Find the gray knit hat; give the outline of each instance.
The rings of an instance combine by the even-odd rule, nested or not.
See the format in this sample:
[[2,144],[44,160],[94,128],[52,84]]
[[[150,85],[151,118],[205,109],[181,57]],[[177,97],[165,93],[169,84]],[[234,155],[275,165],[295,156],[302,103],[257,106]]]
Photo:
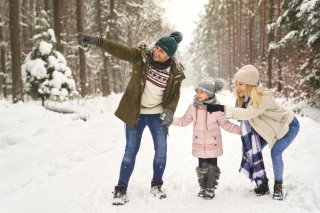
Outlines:
[[215,93],[219,91],[221,91],[224,86],[224,80],[220,78],[218,78],[214,80],[212,79],[205,79],[203,80],[197,85],[196,90],[198,89],[203,91],[207,93],[209,97],[214,97]]
[[239,69],[238,71],[235,75],[234,78],[235,80],[249,85],[254,85],[255,87],[258,83],[259,79],[259,73],[255,66],[251,65],[246,65]]

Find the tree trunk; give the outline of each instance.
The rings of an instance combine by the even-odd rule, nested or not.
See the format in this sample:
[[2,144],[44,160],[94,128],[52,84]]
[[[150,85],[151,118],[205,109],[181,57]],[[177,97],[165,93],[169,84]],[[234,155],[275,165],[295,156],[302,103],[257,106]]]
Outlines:
[[253,0],[250,0],[249,3],[249,18],[248,16],[249,24],[249,63],[252,64],[253,64],[253,45],[254,39],[253,35],[254,29],[254,5]]
[[20,11],[20,1],[18,0],[10,0],[9,16],[10,34],[11,55],[12,77],[12,93],[13,103],[17,103],[17,102],[22,100],[23,102],[23,92],[21,74],[21,58],[20,37],[20,27],[19,23]]
[[[107,33],[107,38],[108,38],[112,40],[116,40],[117,38],[116,27],[115,22],[116,24],[115,2],[114,0],[110,0],[110,13],[108,17],[108,26],[110,30]],[[112,79],[112,85],[110,85],[110,86],[115,93],[120,92],[120,90],[118,90],[117,82],[121,82],[118,75],[117,71],[115,68],[116,63],[117,61],[115,58],[111,57],[107,58],[109,59],[107,65],[108,70],[110,70],[110,74]]]
[[[101,69],[100,67],[100,84],[101,84],[100,88],[103,96],[107,97],[110,93],[110,85],[108,69],[108,61],[106,56],[105,58],[105,55],[103,51],[101,51],[101,57],[103,60],[103,65]],[[101,0],[96,0],[96,4],[97,18],[98,27],[99,35],[102,37],[104,34],[104,30],[103,30],[101,17],[102,15],[102,9]]]
[[[282,68],[281,64],[282,58],[282,49],[281,46],[278,50],[277,65],[278,72],[277,73],[278,77],[277,86],[277,90],[278,92],[282,91],[282,80],[283,82],[282,73]],[[281,13],[281,0],[277,0],[277,18],[280,17]],[[277,28],[276,35],[276,40],[279,41],[280,41],[281,37],[282,37],[281,32],[281,28]]]
[[223,69],[222,66],[222,43],[221,39],[222,41],[221,34],[221,28],[217,29],[217,36],[216,40],[217,44],[217,50],[219,54],[217,54],[218,66],[218,75],[221,76],[222,76],[222,72],[223,74],[222,69]]
[[[61,24],[60,15],[59,11],[61,10],[60,6],[61,4],[60,0],[54,0],[53,3],[53,13],[54,29],[56,37],[57,42],[56,45],[57,50],[62,53],[63,52],[63,48],[61,42]],[[78,4],[78,0],[77,1],[77,6]]]
[[[6,72],[5,57],[5,53],[6,55],[4,44],[3,46],[4,42],[3,31],[3,25],[0,24],[0,39],[0,43],[3,43],[1,46],[0,44],[0,96],[7,97],[6,90],[6,76],[7,70]],[[1,15],[0,18],[0,23],[3,21],[3,17]]]
[[228,50],[227,69],[229,72],[229,80],[230,86],[232,83],[232,77],[233,79],[232,72],[231,63],[232,47],[231,43],[232,33],[232,14],[231,7],[228,5],[227,11],[228,15],[228,23],[227,21],[228,29],[228,41],[227,50]]
[[[83,49],[79,44],[79,49],[80,71],[80,87],[81,91],[80,92],[83,97],[87,95],[87,82],[86,65],[86,61],[85,54]],[[83,32],[83,25],[82,18],[84,17],[83,8],[83,0],[78,0],[76,1],[77,13],[77,31],[79,32]]]
[[[66,39],[71,37],[70,35],[69,37],[68,31],[64,28],[70,28],[70,26],[63,23],[67,23],[66,19],[70,19],[67,17],[66,18],[66,14],[68,14],[68,3],[64,0],[60,0],[59,9],[59,27],[60,25],[59,42],[57,39],[59,46],[59,51],[64,55],[68,55],[67,49],[69,48],[67,46],[65,49],[64,42],[67,43],[68,39]],[[73,32],[76,30],[72,31]]]
[[237,63],[237,59],[236,55],[237,53],[236,46],[237,48],[236,43],[236,19],[235,21],[236,17],[236,10],[235,12],[236,8],[233,3],[232,8],[232,36],[233,34],[232,41],[232,48],[233,46],[232,55],[232,69],[231,67],[232,76],[233,76],[235,72],[235,68]]
[[237,29],[238,27],[238,49],[237,47],[238,53],[238,65],[240,68],[242,60],[241,54],[242,56],[241,49],[241,38],[242,22],[242,0],[239,0],[239,20]]
[[[273,50],[268,50],[267,58],[268,70],[267,68],[268,82],[267,87],[270,88],[272,88],[272,64]],[[273,16],[274,10],[273,8],[274,4],[274,0],[270,0],[269,3],[270,4],[269,9],[268,20],[268,24],[271,24],[273,21]],[[274,32],[271,28],[267,35],[268,39],[268,47],[273,42],[274,38]]]
[[[54,0],[44,0],[44,10],[47,12],[49,12],[51,8],[50,7],[50,1],[56,1]],[[41,10],[38,9],[37,11],[39,12]],[[36,3],[36,5],[41,5],[37,3]]]
[[260,7],[261,7],[260,12],[260,51],[261,61],[265,61],[265,33],[266,33],[265,29],[266,27],[265,23],[266,13],[266,0],[262,0]]

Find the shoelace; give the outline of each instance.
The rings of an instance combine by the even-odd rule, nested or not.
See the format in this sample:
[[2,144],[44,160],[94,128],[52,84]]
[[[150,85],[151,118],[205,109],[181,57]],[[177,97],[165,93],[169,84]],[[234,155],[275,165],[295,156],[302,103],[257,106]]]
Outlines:
[[118,198],[122,197],[125,193],[121,191],[115,191],[114,193],[114,197],[117,198]]

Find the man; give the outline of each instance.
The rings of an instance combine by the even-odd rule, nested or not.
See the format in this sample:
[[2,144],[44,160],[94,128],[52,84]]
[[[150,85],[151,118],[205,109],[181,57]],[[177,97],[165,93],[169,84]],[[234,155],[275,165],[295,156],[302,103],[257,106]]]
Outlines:
[[126,135],[126,146],[120,169],[120,175],[118,183],[115,187],[113,205],[122,205],[128,202],[127,193],[127,189],[130,177],[134,169],[136,157],[140,147],[142,134],[146,125],[149,128],[153,139],[155,153],[153,163],[153,177],[151,181],[151,193],[155,196],[161,199],[167,196],[161,189],[163,183],[162,179],[166,164],[167,154],[167,140],[168,128],[171,123],[179,100],[181,83],[185,76],[183,72],[183,66],[174,58],[178,45],[182,39],[182,34],[179,32],[174,32],[167,36],[160,38],[151,49],[144,45],[137,47],[129,47],[104,38],[79,34],[79,41],[83,46],[92,45],[96,45],[115,57],[132,63],[132,75],[125,92],[115,113],[115,115],[125,123]]

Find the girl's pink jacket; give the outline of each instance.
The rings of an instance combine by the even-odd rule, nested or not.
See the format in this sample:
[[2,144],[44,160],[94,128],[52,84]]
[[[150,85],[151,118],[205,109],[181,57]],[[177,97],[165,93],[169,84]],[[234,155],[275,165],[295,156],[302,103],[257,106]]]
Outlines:
[[183,117],[174,117],[172,125],[177,126],[186,126],[193,122],[193,136],[192,153],[195,157],[202,158],[215,158],[220,156],[223,154],[222,143],[222,139],[220,127],[227,131],[231,133],[240,134],[240,126],[233,123],[226,119],[223,112],[215,112],[211,113],[207,112],[205,107],[201,107],[191,104],[188,108]]

